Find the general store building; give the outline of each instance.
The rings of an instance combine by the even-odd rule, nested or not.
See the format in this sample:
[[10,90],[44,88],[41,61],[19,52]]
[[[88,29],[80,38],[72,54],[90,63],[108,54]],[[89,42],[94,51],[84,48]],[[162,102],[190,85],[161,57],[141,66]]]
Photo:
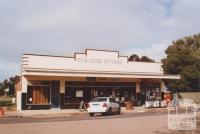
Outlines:
[[21,79],[19,88],[17,90],[17,108],[20,112],[22,110],[45,109],[71,109],[78,108],[82,100],[86,103],[95,97],[102,96],[111,96],[123,106],[126,101],[134,100],[135,105],[142,105],[149,101],[163,100],[163,94],[166,89],[164,81],[166,79],[179,79],[181,76],[173,75],[168,75],[163,73],[162,63],[154,63],[140,62],[128,61],[128,56],[121,56],[118,51],[111,51],[90,49],[86,49],[84,53],[75,53],[73,57],[45,55],[31,54],[23,54],[21,68]]

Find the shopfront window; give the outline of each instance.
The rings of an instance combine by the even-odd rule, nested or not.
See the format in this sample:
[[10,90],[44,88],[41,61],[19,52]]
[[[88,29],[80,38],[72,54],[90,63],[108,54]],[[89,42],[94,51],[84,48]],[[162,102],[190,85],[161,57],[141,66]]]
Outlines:
[[115,101],[116,101],[120,103],[123,103],[129,101],[134,101],[135,99],[135,87],[131,87],[133,86],[129,87],[120,87],[115,89],[115,97],[114,95]]
[[145,97],[145,104],[146,108],[151,107],[159,107],[161,106],[161,102],[163,99],[163,93],[161,91],[160,87],[160,83],[158,82],[144,82],[146,83],[141,83],[142,92],[144,93]]
[[134,101],[135,99],[135,97],[136,87],[134,82],[78,82],[72,81],[70,82],[66,82],[65,85],[65,99],[64,103],[69,107],[74,107],[74,108],[79,106],[81,101],[83,101],[86,103],[92,100],[93,98],[98,97],[110,97],[114,98],[114,101],[116,101],[123,105],[127,101]]
[[27,97],[27,104],[38,104],[36,105],[43,104],[49,104],[50,102],[50,81],[30,81],[28,82]]
[[86,87],[84,87],[80,86],[80,83],[76,82],[65,82],[65,89],[64,104],[68,106],[68,108],[78,108],[80,105],[81,101],[85,101],[85,103],[88,99],[86,98],[89,97],[85,94],[88,94],[89,90],[88,92]]
[[144,82],[146,83],[141,83],[142,93],[143,91],[146,95],[146,101],[152,101],[161,100],[161,96],[160,83],[158,82]]
[[159,88],[154,88],[156,89],[147,89],[146,92],[146,100],[149,101],[161,100],[161,93]]
[[83,96],[79,94],[83,94],[79,92],[84,92],[82,90],[75,88],[69,88],[71,87],[65,89],[65,102],[66,104],[73,103],[79,103],[80,101],[80,100]]

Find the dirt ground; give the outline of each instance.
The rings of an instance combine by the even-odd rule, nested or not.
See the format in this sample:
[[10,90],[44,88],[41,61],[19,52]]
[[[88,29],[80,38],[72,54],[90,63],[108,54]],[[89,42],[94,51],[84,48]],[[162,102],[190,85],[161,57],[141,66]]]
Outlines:
[[200,134],[200,129],[199,124],[198,122],[198,127],[196,130],[190,131],[174,131],[168,130],[167,123],[167,115],[153,115],[149,116],[134,117],[124,118],[115,118],[88,120],[66,121],[55,121],[55,122],[50,119],[49,122],[40,122],[28,123],[6,124],[0,124],[0,133],[3,134],[36,134],[34,133],[41,134],[94,134],[191,134],[189,133],[196,134]]

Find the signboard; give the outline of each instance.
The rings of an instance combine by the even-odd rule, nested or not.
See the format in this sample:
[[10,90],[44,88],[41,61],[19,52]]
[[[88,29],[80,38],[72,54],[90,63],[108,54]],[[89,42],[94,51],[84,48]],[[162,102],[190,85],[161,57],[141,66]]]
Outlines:
[[86,63],[101,64],[123,64],[123,61],[121,60],[115,59],[117,60],[113,59],[108,59],[94,58],[77,58],[77,60],[76,61],[80,63]]
[[83,97],[83,90],[76,90],[76,97]]
[[3,91],[8,92],[9,92],[9,88],[7,88]]

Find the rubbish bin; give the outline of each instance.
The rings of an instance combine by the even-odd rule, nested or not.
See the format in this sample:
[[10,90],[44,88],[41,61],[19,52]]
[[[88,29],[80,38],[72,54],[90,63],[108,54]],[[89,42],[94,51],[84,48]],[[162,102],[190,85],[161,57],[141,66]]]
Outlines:
[[4,108],[2,107],[0,107],[0,117],[3,117],[4,115]]

